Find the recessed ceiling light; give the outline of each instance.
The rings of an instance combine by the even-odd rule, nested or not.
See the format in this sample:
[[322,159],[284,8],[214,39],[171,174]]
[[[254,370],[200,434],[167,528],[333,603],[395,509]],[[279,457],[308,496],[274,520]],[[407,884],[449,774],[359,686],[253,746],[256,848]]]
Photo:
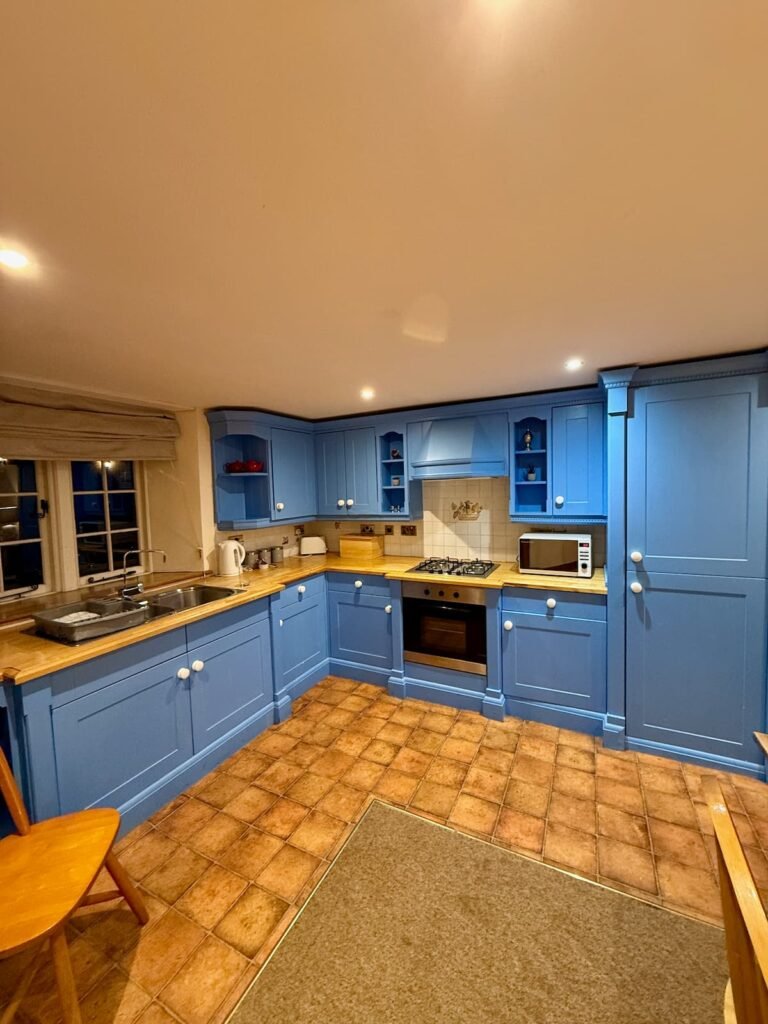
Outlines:
[[375,392],[373,388],[369,387],[363,387],[360,392],[360,397],[364,400],[368,401],[372,400],[375,396]]
[[25,254],[15,249],[4,248],[0,250],[0,264],[5,267],[12,270],[21,270],[29,266],[30,260]]
[[582,368],[584,364],[584,360],[577,357],[568,359],[565,363],[565,369],[571,372],[577,371]]

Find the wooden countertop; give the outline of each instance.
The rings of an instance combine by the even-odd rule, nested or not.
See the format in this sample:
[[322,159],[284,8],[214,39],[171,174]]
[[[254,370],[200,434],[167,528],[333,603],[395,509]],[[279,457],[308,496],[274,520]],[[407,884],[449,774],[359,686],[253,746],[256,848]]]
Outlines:
[[[325,555],[305,556],[286,559],[282,565],[265,571],[244,571],[239,577],[206,576],[204,583],[236,588],[238,592],[227,598],[151,621],[135,627],[76,646],[67,646],[36,635],[28,623],[0,631],[0,672],[6,681],[21,684],[184,626],[188,624],[278,592],[290,584],[318,573],[328,571],[372,574],[398,580],[437,582],[434,575],[408,573],[410,569],[422,559],[413,557],[387,556],[371,560],[345,557],[330,553]],[[600,568],[590,581],[568,577],[550,577],[519,574],[515,563],[503,563],[487,578],[468,581],[471,585],[495,589],[508,585],[541,589],[598,594],[606,594],[604,573]],[[169,589],[174,585],[167,580],[146,590]],[[183,581],[187,586],[192,580],[188,578]]]

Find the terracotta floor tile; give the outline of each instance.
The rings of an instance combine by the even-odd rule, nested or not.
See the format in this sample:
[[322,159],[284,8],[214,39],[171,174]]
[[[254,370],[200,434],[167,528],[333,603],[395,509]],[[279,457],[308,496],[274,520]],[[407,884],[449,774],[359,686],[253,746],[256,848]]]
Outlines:
[[335,709],[345,698],[344,692],[334,691],[330,688],[319,694],[316,699],[320,702],[328,705]]
[[350,822],[356,820],[365,800],[365,793],[343,783],[338,783],[317,803],[317,808],[344,821]]
[[190,799],[178,809],[159,823],[158,829],[169,836],[187,842],[194,832],[203,827],[216,813],[216,809],[210,805],[197,799]]
[[418,778],[423,777],[432,762],[432,756],[406,746],[400,749],[391,763],[391,767],[401,772],[412,775]]
[[298,717],[294,716],[281,723],[280,730],[281,734],[284,734],[300,740],[313,728],[312,722]]
[[382,765],[389,765],[394,759],[400,748],[377,738],[371,741],[361,755],[363,759],[369,760]]
[[172,1017],[168,1011],[158,1002],[152,1002],[140,1015],[136,1020],[136,1024],[177,1024],[178,1018]]
[[760,790],[748,789],[741,789],[740,794],[743,805],[750,817],[768,821],[768,785],[764,792]]
[[323,776],[315,775],[310,770],[297,779],[286,793],[286,797],[308,807],[314,806],[335,784],[333,780]]
[[149,821],[145,821],[120,838],[113,848],[115,853],[120,854],[131,845],[148,832],[151,831],[152,826]]
[[149,995],[143,991],[117,967],[113,968],[80,1002],[80,1011],[83,1024],[131,1024],[142,1010],[148,1006],[151,1000]]
[[165,1004],[187,1024],[207,1024],[214,1012],[249,965],[247,959],[229,945],[214,936],[207,936],[177,974],[160,994],[160,1001]]
[[138,925],[136,918],[124,902],[116,905],[114,909],[106,911],[97,907],[83,911],[79,923],[89,941],[111,958],[117,959],[136,944],[143,935],[167,913],[168,905],[139,886],[141,894],[150,917],[149,921],[143,928]]
[[556,752],[556,744],[553,742],[534,735],[523,734],[520,739],[517,746],[517,751],[518,755],[522,754],[533,757],[542,759],[550,763],[554,761]]
[[643,788],[665,793],[687,797],[689,794],[683,774],[680,770],[664,770],[654,766],[648,766],[640,765],[640,777]]
[[610,778],[628,785],[638,785],[640,780],[638,769],[635,763],[622,760],[598,751],[596,755],[596,771],[599,776]]
[[374,789],[375,794],[397,805],[406,806],[413,797],[419,782],[418,778],[404,773],[391,766],[384,773]]
[[408,726],[412,729],[418,726],[422,719],[424,712],[407,707],[401,704],[393,713],[390,719],[390,723]]
[[758,886],[763,889],[768,889],[768,860],[762,850],[749,847],[745,847],[744,852],[752,873]]
[[[82,935],[69,935],[69,952],[77,991],[81,1000],[95,985],[99,985],[114,965],[113,961],[101,950]],[[51,958],[46,956],[35,977],[33,989],[24,999],[17,1020],[41,1022],[59,1021],[61,1017],[61,1007]],[[6,986],[0,986],[0,1006],[4,1004],[15,988],[15,984]],[[22,955],[11,958],[26,965],[30,959]],[[13,979],[18,981],[18,973]],[[3,967],[9,962],[4,960]]]
[[616,807],[604,804],[597,804],[598,818],[598,834],[634,846],[645,849],[650,849],[650,842],[646,820],[644,816],[631,814]]
[[449,733],[453,725],[453,718],[438,712],[427,712],[424,716],[421,723],[421,728],[430,731],[445,735]]
[[535,817],[545,817],[550,797],[549,787],[541,786],[518,779],[510,779],[503,801],[505,805],[518,812]]
[[311,767],[314,774],[326,777],[330,779],[337,780],[354,764],[355,759],[352,755],[336,749],[328,750],[316,760]]
[[233,765],[226,769],[227,773],[248,782],[252,782],[265,770],[273,763],[273,759],[264,754],[256,752],[245,751],[238,757]]
[[326,857],[345,829],[347,823],[319,811],[311,811],[307,818],[300,824],[291,837],[291,844],[319,858]]
[[356,713],[336,707],[324,718],[324,723],[334,728],[344,729],[354,721],[357,716]]
[[547,822],[543,852],[545,860],[591,875],[596,875],[597,867],[595,836],[557,823]]
[[290,902],[296,898],[319,864],[317,857],[288,845],[284,845],[257,878],[257,885]]
[[595,772],[595,756],[592,752],[582,749],[578,749],[566,744],[558,744],[556,755],[556,762],[558,766],[589,772]]
[[546,761],[523,754],[518,754],[515,759],[512,770],[512,777],[541,786],[550,786],[554,772],[554,766]]
[[350,727],[348,731],[354,734],[366,735],[371,739],[376,737],[386,723],[383,720],[375,718],[364,718],[362,717],[357,719]]
[[507,788],[507,775],[472,765],[468,772],[464,784],[464,790],[469,794],[498,803],[502,801]]
[[598,869],[601,879],[616,880],[648,893],[657,894],[657,888],[652,855],[648,851],[601,835],[598,839]]
[[481,746],[497,750],[503,750],[509,752],[515,752],[518,742],[518,734],[509,730],[494,728],[493,723],[488,726],[481,742]]
[[339,706],[343,709],[355,712],[360,712],[369,707],[371,702],[367,699],[363,697],[351,694],[341,702]]
[[247,781],[224,773],[216,773],[212,778],[209,784],[199,792],[199,799],[217,808],[221,809],[247,787]]
[[437,782],[450,787],[460,788],[466,777],[469,768],[466,764],[450,759],[437,756],[432,761],[425,774],[425,778],[433,782]]
[[486,730],[486,722],[478,716],[477,718],[467,719],[459,717],[450,730],[449,737],[453,738],[466,740],[478,745]]
[[607,777],[597,777],[597,802],[620,808],[626,812],[643,816],[645,815],[645,808],[642,793],[639,787],[629,786]]
[[501,805],[464,793],[460,793],[448,818],[450,823],[470,829],[475,832],[491,835],[495,828]]
[[553,782],[553,787],[556,791],[581,799],[596,800],[596,776],[592,773],[558,765],[555,770]]
[[672,904],[716,917],[720,915],[720,904],[719,893],[713,873],[659,856],[656,860],[660,889],[664,900]]
[[357,758],[368,745],[371,738],[361,733],[343,732],[334,743],[332,749],[338,750],[355,758]]
[[547,814],[548,820],[562,824],[588,833],[595,834],[597,828],[596,815],[596,805],[594,801],[589,801],[570,796],[554,791],[551,796]]
[[204,873],[211,863],[209,859],[187,847],[181,846],[161,865],[144,878],[143,885],[166,903],[172,904]]
[[418,809],[430,812],[443,818],[447,818],[459,794],[458,788],[451,787],[438,783],[426,780],[421,782],[412,801],[412,805]]
[[205,929],[210,930],[217,924],[247,887],[245,879],[214,863],[189,890],[177,901],[176,908]]
[[251,886],[216,927],[215,934],[249,959],[253,958],[279,924],[289,907],[288,902],[255,886]]
[[243,836],[232,844],[230,848],[221,855],[221,862],[224,866],[251,881],[255,879],[283,845],[283,841],[274,835],[253,829],[249,829]]
[[367,792],[374,788],[376,784],[386,769],[384,765],[379,765],[373,762],[358,759],[340,780],[345,784]]
[[185,792],[166,804],[151,816],[145,824],[156,824],[184,804],[188,798]]
[[320,723],[305,737],[305,741],[314,745],[326,748],[330,747],[341,735],[341,731],[336,728],[332,728],[325,720]]
[[[260,789],[282,796],[287,790],[304,772],[303,766],[279,760],[269,767],[258,777],[257,784]],[[203,793],[200,798],[205,798]]]
[[412,732],[408,742],[410,747],[426,754],[435,755],[444,741],[442,734],[427,729],[417,728]]
[[398,745],[404,745],[413,730],[409,727],[388,721],[379,733],[377,738]]
[[140,880],[165,862],[178,848],[178,843],[162,832],[154,830],[147,833],[123,852],[120,859],[123,866],[134,880]]
[[241,821],[222,812],[218,812],[215,816],[192,836],[189,844],[198,852],[215,859],[227,850],[245,831],[247,826]]
[[307,807],[287,798],[281,798],[256,820],[256,827],[283,839],[287,839],[308,813]]
[[445,740],[439,751],[441,757],[455,760],[468,765],[474,760],[478,750],[478,744],[466,740],[453,738],[449,736]]
[[132,980],[152,995],[156,995],[176,973],[204,937],[205,931],[172,908],[154,925],[143,930],[138,944],[121,959],[120,966],[129,973]]
[[473,765],[477,767],[498,772],[504,774],[509,774],[511,770],[514,759],[514,754],[508,751],[490,748],[485,746],[481,746],[475,759]]
[[526,814],[509,807],[502,807],[495,832],[496,837],[506,843],[539,854],[542,850],[545,825],[544,819]]
[[526,735],[539,737],[550,742],[557,743],[559,738],[560,729],[547,723],[543,723],[530,720],[522,720],[522,732]]
[[312,765],[325,751],[324,747],[304,742],[302,739],[291,751],[284,755],[283,760],[300,766],[306,769]]
[[594,752],[595,746],[593,736],[586,734],[564,729],[560,729],[558,737],[558,742],[564,745],[573,747],[590,752]]
[[297,739],[291,736],[273,731],[269,731],[261,737],[257,739],[254,745],[257,751],[272,757],[278,758],[290,751],[297,745]]
[[697,828],[686,828],[652,817],[648,820],[654,855],[663,856],[682,863],[707,870],[712,867],[703,839]]
[[697,818],[693,809],[693,805],[689,797],[682,797],[650,790],[645,790],[645,799],[648,816],[658,818],[676,824],[692,828],[697,828]]
[[250,824],[276,802],[277,797],[275,793],[266,791],[258,786],[250,785],[223,807],[223,811],[230,816]]

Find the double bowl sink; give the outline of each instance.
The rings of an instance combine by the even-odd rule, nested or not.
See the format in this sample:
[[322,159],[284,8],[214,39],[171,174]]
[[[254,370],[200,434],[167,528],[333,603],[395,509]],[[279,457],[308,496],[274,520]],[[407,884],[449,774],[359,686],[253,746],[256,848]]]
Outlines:
[[37,631],[50,638],[67,643],[79,643],[114,633],[162,617],[205,605],[234,595],[239,591],[229,588],[200,584],[166,590],[133,598],[118,597],[88,600],[56,608],[34,615]]

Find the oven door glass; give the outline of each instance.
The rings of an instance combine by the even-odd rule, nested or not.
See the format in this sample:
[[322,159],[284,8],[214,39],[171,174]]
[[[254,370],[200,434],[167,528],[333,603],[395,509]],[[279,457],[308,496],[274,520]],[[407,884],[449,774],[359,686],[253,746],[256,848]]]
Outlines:
[[519,543],[519,563],[521,568],[536,572],[555,572],[565,574],[578,574],[578,543],[577,539],[559,540],[550,539],[540,540],[521,539]]
[[403,602],[404,642],[406,659],[411,655],[416,655],[414,659],[422,662],[484,673],[486,662],[486,614],[484,605],[443,604],[438,602],[407,598]]

